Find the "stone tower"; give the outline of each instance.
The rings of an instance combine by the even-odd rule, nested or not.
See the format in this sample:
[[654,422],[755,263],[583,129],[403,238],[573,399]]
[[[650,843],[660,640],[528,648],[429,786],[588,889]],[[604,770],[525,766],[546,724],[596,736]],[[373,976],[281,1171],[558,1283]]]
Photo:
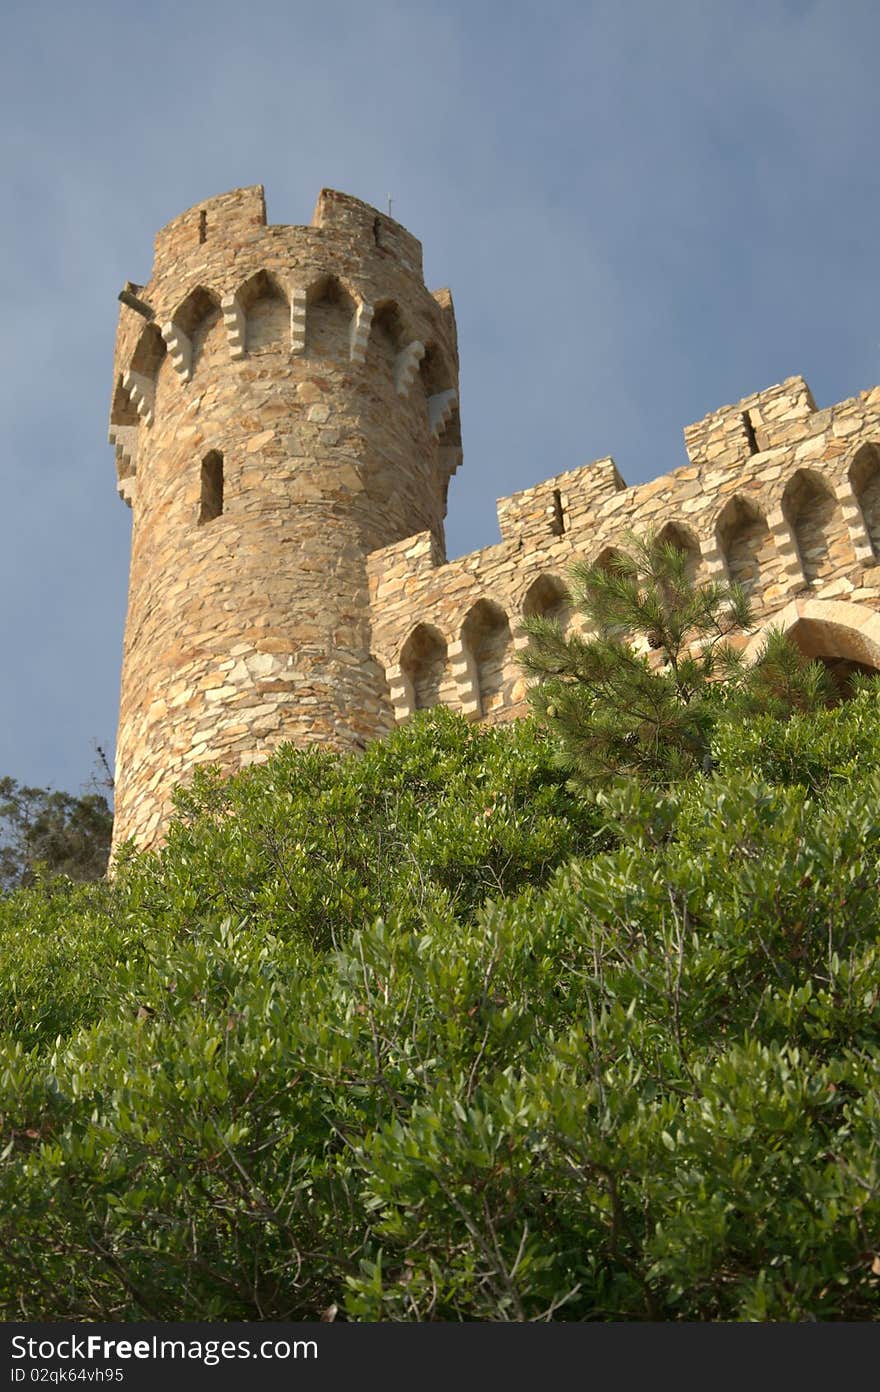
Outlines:
[[427,531],[437,562],[443,561],[447,480],[460,462],[456,331],[450,294],[427,292],[422,277],[420,243],[395,221],[354,198],[324,189],[310,226],[267,226],[262,187],[235,190],[194,207],[157,234],[151,280],[123,290],[116,344],[110,438],[116,449],[120,493],[134,513],[117,755],[115,840],[150,845],[163,833],[173,789],[200,762],[213,762],[230,771],[264,758],[284,740],[350,750],[388,729],[393,720],[385,677],[372,652],[366,561],[369,553]]

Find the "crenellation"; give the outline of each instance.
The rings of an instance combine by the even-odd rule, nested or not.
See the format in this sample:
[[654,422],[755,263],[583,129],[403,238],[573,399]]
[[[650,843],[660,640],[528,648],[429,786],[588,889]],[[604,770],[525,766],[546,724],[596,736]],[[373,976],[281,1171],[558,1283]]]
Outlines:
[[[427,397],[414,381],[405,401],[398,396],[391,368],[373,349],[373,305],[391,306],[419,340],[436,345],[452,390],[458,386],[452,306],[432,296],[421,281],[419,244],[389,220],[342,195],[322,195],[313,227],[267,227],[261,188],[200,204],[159,234],[152,278],[142,290],[166,332],[121,305],[111,421],[122,489],[134,510],[129,614],[126,633],[117,768],[117,838],[147,842],[165,826],[171,789],[196,763],[209,759],[233,770],[285,739],[321,741],[343,749],[383,734],[394,720],[384,672],[371,654],[367,558],[375,548],[427,532],[430,561],[441,561],[446,482],[457,462],[455,439],[435,439]],[[245,661],[227,661],[246,635],[250,641]]]
[[[852,460],[866,439],[880,436],[876,394],[866,393],[818,413],[804,380],[797,377],[708,417],[712,429],[719,425],[733,435],[746,408],[762,411],[753,429],[770,431],[774,415],[776,435],[760,450],[742,450],[735,474],[702,448],[708,431],[689,427],[691,464],[644,485],[618,488],[611,496],[597,497],[590,468],[554,478],[498,503],[503,542],[419,575],[418,583],[400,586],[394,572],[401,558],[384,557],[384,585],[372,597],[375,649],[392,661],[415,624],[432,626],[457,648],[459,666],[468,664],[466,625],[470,610],[488,596],[503,609],[513,626],[529,611],[523,599],[536,577],[565,571],[575,558],[607,564],[630,531],[654,530],[689,551],[698,577],[734,580],[749,591],[762,625],[784,610],[793,594],[825,595],[829,603],[857,594],[874,609],[880,607],[876,576],[865,583],[865,562],[876,558],[878,542],[869,531],[869,520],[880,538],[880,445],[869,445],[854,475],[863,496],[857,499]],[[514,638],[501,706],[512,716],[521,711],[515,659],[525,640]],[[464,714],[476,714],[473,678],[458,705]],[[552,526],[555,497],[572,525],[562,532]],[[813,461],[820,471],[804,469],[804,460]],[[849,450],[836,448],[840,439],[851,442]]]
[[324,188],[319,195],[312,221],[313,226],[322,230],[345,235],[364,250],[377,251],[385,257],[391,257],[399,261],[404,268],[420,278],[422,274],[422,244],[396,221],[352,196]]
[[245,240],[267,224],[263,186],[257,185],[235,190],[197,204],[168,223],[156,236],[154,246],[154,275],[167,269],[171,269],[185,257],[202,254],[205,247],[204,262],[208,259],[208,246],[219,241],[234,243]]
[[592,517],[600,501],[612,498],[619,506],[626,500],[621,496],[627,489],[612,458],[604,458],[574,470],[559,474],[535,486],[498,500],[496,508],[502,538],[526,545],[533,539],[555,534],[554,523],[558,516],[555,499],[557,493],[562,514],[563,530],[567,530]]
[[[198,204],[159,232],[152,278],[130,290],[154,315],[120,304],[110,425],[120,493],[133,509],[132,557],[117,759],[117,844],[129,837],[146,846],[161,837],[171,810],[171,789],[203,761],[230,771],[262,762],[283,741],[353,750],[438,702],[493,724],[527,711],[527,684],[517,661],[528,641],[519,628],[526,614],[544,614],[571,631],[585,631],[566,594],[565,578],[574,560],[613,567],[633,534],[657,533],[684,551],[695,578],[736,581],[752,598],[759,633],[781,623],[812,656],[880,667],[880,386],[819,411],[803,378],[796,376],[718,409],[685,429],[682,466],[644,483],[628,487],[609,456],[498,500],[499,542],[449,561],[442,536],[449,480],[461,463],[456,326],[451,294],[423,285],[420,243],[388,216],[347,195],[323,189],[310,226],[268,226],[262,188],[256,185]],[[752,657],[760,638],[741,633],[733,638]]]

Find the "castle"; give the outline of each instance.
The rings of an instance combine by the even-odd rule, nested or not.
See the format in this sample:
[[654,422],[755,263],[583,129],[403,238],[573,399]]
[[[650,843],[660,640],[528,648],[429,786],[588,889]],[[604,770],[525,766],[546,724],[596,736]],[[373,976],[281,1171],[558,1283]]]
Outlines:
[[262,186],[213,197],[176,218],[157,235],[152,277],[146,286],[129,283],[120,295],[110,426],[121,495],[134,512],[116,771],[116,843],[156,844],[170,815],[172,790],[202,761],[231,771],[264,759],[285,740],[355,750],[420,709],[441,701],[472,719],[507,720],[525,711],[524,681],[516,658],[521,615],[543,613],[570,624],[563,579],[574,558],[610,565],[630,534],[653,530],[685,550],[696,578],[730,577],[750,591],[760,630],[742,642],[755,652],[766,624],[782,625],[806,652],[838,667],[880,669],[880,386],[820,411],[799,376],[716,411],[684,431],[688,462],[668,475],[628,488],[608,457],[498,501],[501,542],[447,563],[443,531],[449,480],[461,462],[455,318],[449,291],[428,292],[422,280],[420,243],[393,219],[354,198],[324,189],[309,227],[268,226]]

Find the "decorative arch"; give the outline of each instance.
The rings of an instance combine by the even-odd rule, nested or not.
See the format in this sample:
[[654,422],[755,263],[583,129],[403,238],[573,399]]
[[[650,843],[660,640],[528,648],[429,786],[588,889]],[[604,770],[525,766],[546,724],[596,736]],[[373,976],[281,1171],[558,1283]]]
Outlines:
[[631,562],[628,556],[618,548],[612,545],[606,545],[591,563],[594,569],[601,569],[607,572],[620,574],[627,573]]
[[715,530],[717,546],[722,555],[730,582],[739,585],[746,594],[757,598],[762,590],[762,568],[771,560],[774,550],[774,541],[766,517],[752,500],[737,493],[726,502],[718,517]]
[[686,573],[689,580],[693,581],[699,568],[701,555],[699,542],[694,533],[684,525],[675,521],[669,521],[657,532],[656,539],[658,543],[670,545],[680,552],[684,554],[686,563]]
[[111,407],[110,421],[112,427],[136,427],[138,423],[138,413],[128,393],[123,384],[123,377],[121,373],[116,380]]
[[166,352],[166,345],[159,327],[155,322],[149,322],[144,327],[140,335],[129,365],[129,371],[155,380]]
[[564,583],[557,576],[548,573],[540,576],[529,586],[523,599],[522,612],[525,617],[537,616],[557,621],[563,631],[568,627],[572,616],[571,597]]
[[454,374],[439,345],[433,342],[428,342],[419,365],[419,373],[425,394],[428,398],[453,389],[455,380]]
[[383,340],[387,342],[393,355],[415,336],[409,332],[399,305],[394,300],[386,299],[377,302],[374,308],[372,335],[375,341],[375,346],[379,347]]
[[750,665],[757,660],[768,631],[778,627],[795,642],[805,656],[822,661],[829,669],[841,693],[845,693],[846,679],[854,670],[880,674],[880,613],[862,604],[838,600],[820,600],[803,597],[793,601],[769,620],[750,640],[745,650],[745,659]]
[[162,326],[162,332],[174,369],[184,382],[191,380],[197,361],[203,354],[206,341],[212,328],[219,322],[221,314],[219,297],[207,287],[200,285],[191,290],[173,313],[171,319]]
[[440,344],[430,341],[422,349],[419,355],[418,368],[420,381],[427,409],[429,432],[439,443],[441,449],[461,450],[461,434],[458,410],[458,395],[455,385],[455,373]]
[[247,355],[262,355],[266,353],[289,350],[291,343],[291,303],[286,289],[276,277],[262,268],[252,275],[239,287],[235,297],[239,306],[243,323],[243,348]]
[[305,353],[310,358],[349,361],[358,306],[356,299],[337,277],[326,275],[313,282],[306,291]]
[[200,284],[189,292],[171,316],[172,322],[190,337],[194,335],[205,319],[217,315],[220,307],[219,296],[212,290]]
[[849,481],[863,518],[865,526],[875,557],[880,559],[880,445],[870,442],[860,446],[849,469]]
[[415,710],[428,709],[442,703],[450,680],[450,674],[447,644],[439,630],[432,625],[421,622],[410,634],[401,650],[400,667],[412,688],[412,705]]
[[426,347],[411,332],[398,304],[387,298],[376,303],[373,309],[366,359],[377,372],[391,377],[398,395],[408,395]]
[[810,470],[800,469],[789,480],[782,497],[782,510],[794,537],[804,579],[810,584],[829,578],[843,561],[854,562],[852,547],[839,503],[823,478]]
[[161,330],[154,322],[148,322],[142,331],[134,351],[128,370],[123,374],[122,383],[138,415],[148,426],[152,424],[155,407],[156,383],[161,366],[166,354],[166,345]]
[[480,599],[468,612],[461,629],[461,641],[472,667],[478,716],[486,716],[504,706],[510,678],[506,670],[512,642],[512,635],[506,614],[499,604],[487,599]]

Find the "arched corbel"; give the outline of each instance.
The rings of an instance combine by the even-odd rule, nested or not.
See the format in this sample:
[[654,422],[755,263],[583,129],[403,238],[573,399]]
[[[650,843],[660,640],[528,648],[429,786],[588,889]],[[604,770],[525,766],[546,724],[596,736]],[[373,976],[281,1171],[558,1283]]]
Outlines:
[[455,683],[461,713],[469,720],[478,720],[482,714],[479,678],[476,664],[470,650],[461,638],[449,643],[448,656],[451,674]]
[[305,351],[306,339],[307,300],[308,294],[307,289],[300,287],[293,287],[290,293],[291,353],[295,355],[301,354]]
[[123,376],[122,383],[134,408],[147,426],[151,425],[153,420],[155,404],[155,384],[153,379],[143,374],[128,370]]
[[192,377],[192,356],[193,352],[191,339],[181,328],[171,320],[161,326],[161,332],[169,353],[173,367],[183,382],[189,382]]
[[393,665],[385,669],[391,702],[396,722],[401,723],[411,718],[415,710],[415,695],[412,680],[400,665]]
[[848,530],[856,562],[861,565],[874,565],[874,550],[861,508],[856,497],[849,478],[842,483],[838,484],[834,490],[836,498],[840,505],[843,518]]
[[246,320],[244,310],[236,294],[232,293],[225,296],[221,301],[221,310],[223,315],[230,357],[233,361],[243,359],[246,355]]
[[458,392],[454,389],[450,389],[431,396],[428,400],[429,426],[435,438],[439,438],[452,413],[458,402]]
[[357,307],[352,323],[350,341],[350,361],[362,364],[365,360],[374,311],[374,306],[365,302],[360,302]]
[[407,396],[421,361],[425,357],[426,348],[422,342],[415,340],[406,345],[396,356],[394,366],[394,381],[397,394],[402,397]]

